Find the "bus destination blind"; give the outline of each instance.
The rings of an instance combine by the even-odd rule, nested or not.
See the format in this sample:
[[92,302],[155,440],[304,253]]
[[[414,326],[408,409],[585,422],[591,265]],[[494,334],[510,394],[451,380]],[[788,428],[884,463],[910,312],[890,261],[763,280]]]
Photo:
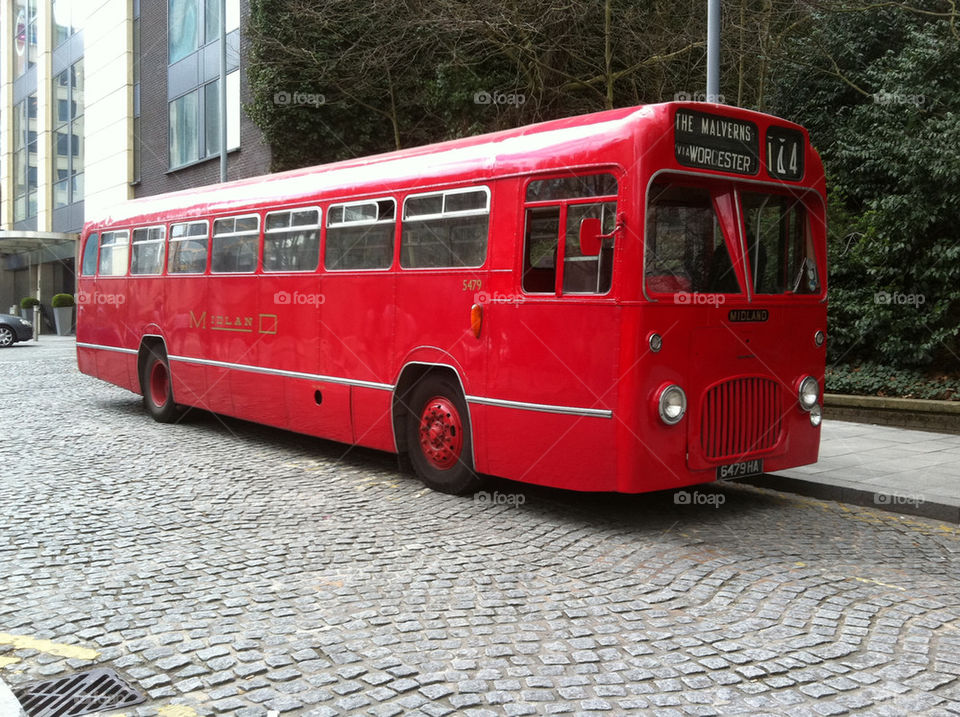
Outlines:
[[759,168],[759,134],[757,125],[751,122],[688,109],[678,109],[675,116],[675,155],[678,162],[684,166],[747,175],[756,175]]

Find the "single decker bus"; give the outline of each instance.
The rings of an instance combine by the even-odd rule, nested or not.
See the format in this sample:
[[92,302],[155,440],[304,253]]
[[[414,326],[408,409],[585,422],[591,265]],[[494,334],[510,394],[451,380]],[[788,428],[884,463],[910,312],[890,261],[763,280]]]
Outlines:
[[818,460],[826,335],[826,215],[824,170],[804,128],[772,116],[717,104],[674,102],[604,111],[480,136],[124,202],[83,227],[78,285],[77,353],[80,371],[141,394],[147,411],[160,422],[172,422],[189,406],[335,441],[407,455],[420,479],[433,489],[458,494],[475,491],[485,475],[571,490],[637,493],[760,474]]

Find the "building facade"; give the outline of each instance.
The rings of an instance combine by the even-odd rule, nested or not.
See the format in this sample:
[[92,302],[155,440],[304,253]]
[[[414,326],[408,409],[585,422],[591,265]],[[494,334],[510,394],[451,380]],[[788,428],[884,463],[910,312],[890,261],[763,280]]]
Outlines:
[[[132,198],[219,182],[219,113],[220,0],[0,0],[0,301],[0,313],[38,292],[48,315],[51,295],[75,291],[76,242],[85,219],[107,213],[113,205]],[[248,0],[225,0],[228,179],[268,173],[271,156],[256,127],[241,111],[247,95],[240,27],[248,12]]]

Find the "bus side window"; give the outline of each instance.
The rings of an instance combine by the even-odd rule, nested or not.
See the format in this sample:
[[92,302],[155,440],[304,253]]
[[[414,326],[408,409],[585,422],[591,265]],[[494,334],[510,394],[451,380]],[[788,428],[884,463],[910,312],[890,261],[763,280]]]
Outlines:
[[160,274],[162,270],[165,244],[165,226],[160,226],[145,228],[138,228],[134,230],[131,263],[131,274]]
[[171,225],[167,267],[168,273],[193,273],[198,274],[205,272],[207,261],[207,221],[199,221]]
[[259,239],[259,215],[246,215],[219,219],[214,222],[211,251],[211,271],[215,273],[250,273],[256,270]]
[[396,202],[391,197],[331,206],[328,211],[324,265],[327,270],[365,270],[389,268],[392,264],[396,219]]
[[99,272],[100,276],[121,276],[127,273],[129,257],[129,230],[103,232],[100,237],[100,249]]
[[556,278],[556,263],[559,231],[560,207],[528,208],[526,218],[526,229],[522,283],[523,290],[530,293],[554,293]]
[[564,262],[563,293],[607,293],[611,285],[613,261],[613,237],[603,239],[600,252],[597,256],[584,256],[581,252],[579,237],[580,223],[585,218],[600,218],[603,234],[613,234],[616,222],[616,202],[570,205],[567,214]]
[[485,261],[489,228],[490,194],[486,187],[473,187],[421,195],[412,195],[405,198],[401,240],[401,267],[406,268],[471,267],[481,267]]
[[532,181],[527,185],[522,288],[527,293],[555,293],[557,289],[557,265],[562,222],[563,259],[561,287],[563,294],[604,294],[610,290],[612,281],[614,237],[604,238],[597,256],[582,254],[579,239],[581,222],[587,218],[600,218],[603,234],[612,234],[616,224],[618,183],[614,174],[604,174],[573,175]]
[[263,268],[265,272],[293,271],[316,271],[319,261],[320,237],[320,210],[315,207],[296,210],[267,213],[265,225],[263,259]]
[[81,273],[85,276],[91,276],[95,274],[97,269],[97,261],[99,236],[94,232],[87,237],[82,260]]

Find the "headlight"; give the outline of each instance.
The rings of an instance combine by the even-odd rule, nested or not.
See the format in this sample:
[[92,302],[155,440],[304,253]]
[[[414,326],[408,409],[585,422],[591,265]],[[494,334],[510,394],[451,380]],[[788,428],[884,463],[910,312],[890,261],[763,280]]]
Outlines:
[[819,398],[819,384],[813,377],[807,376],[799,384],[798,398],[800,405],[803,410],[808,411],[816,404]]
[[25,320],[21,318],[20,321],[21,324],[28,327],[32,327],[32,323],[29,321]]
[[658,400],[658,410],[661,420],[668,425],[673,425],[679,422],[683,418],[686,408],[686,398],[682,389],[676,385],[670,385],[661,390]]
[[816,427],[820,425],[822,420],[822,412],[821,408],[819,404],[815,404],[809,411],[809,416],[810,422],[812,426]]

